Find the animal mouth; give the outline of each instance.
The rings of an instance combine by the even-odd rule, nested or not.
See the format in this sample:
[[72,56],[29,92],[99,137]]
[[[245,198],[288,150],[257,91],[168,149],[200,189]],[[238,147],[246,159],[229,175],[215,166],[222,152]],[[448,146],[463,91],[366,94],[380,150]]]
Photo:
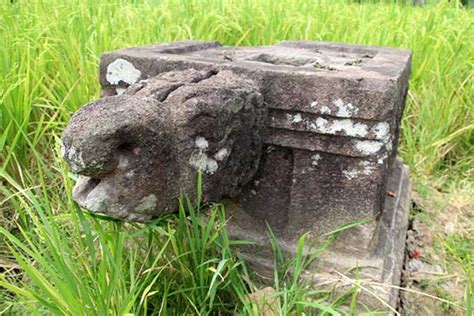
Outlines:
[[[101,182],[100,179],[84,176],[79,176],[79,178],[75,185],[73,189],[73,197],[75,200],[81,207],[89,209],[91,205],[89,197],[94,190],[98,187]],[[104,210],[99,209],[95,206],[94,209],[90,209],[93,212],[103,212]]]
[[84,176],[80,176],[74,188],[74,194],[79,197],[83,197],[81,196],[87,197],[92,190],[98,186],[101,180],[100,179]]
[[100,179],[84,176],[80,176],[72,192],[74,200],[83,208],[88,210],[93,213],[102,213],[113,218],[127,221],[140,222],[147,222],[151,219],[150,211],[154,210],[157,204],[157,199],[155,195],[151,194],[144,196],[141,200],[129,203],[122,194],[112,194],[110,193],[118,190],[113,190],[114,181],[110,179]]

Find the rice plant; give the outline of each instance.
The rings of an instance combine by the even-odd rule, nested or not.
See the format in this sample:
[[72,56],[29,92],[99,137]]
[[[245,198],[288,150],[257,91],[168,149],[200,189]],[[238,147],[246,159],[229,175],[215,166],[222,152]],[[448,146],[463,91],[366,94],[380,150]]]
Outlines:
[[[82,0],[0,0],[0,227],[0,258],[6,261],[0,274],[0,311],[15,313],[100,314],[252,313],[255,306],[247,303],[247,294],[255,289],[246,266],[236,255],[226,233],[221,206],[214,206],[210,222],[205,222],[183,198],[180,213],[143,226],[120,223],[84,214],[71,199],[70,193],[75,178],[60,159],[59,138],[72,113],[88,101],[100,96],[97,76],[98,60],[101,53],[123,47],[186,39],[218,40],[225,45],[269,45],[281,40],[300,39],[343,42],[407,48],[413,50],[413,66],[408,99],[401,131],[400,154],[411,168],[415,182],[453,192],[460,190],[472,192],[474,173],[474,11],[463,8],[457,1],[443,1],[421,7],[401,5],[400,1],[290,0],[112,0],[104,1]],[[304,312],[308,305],[330,314],[337,310],[341,300],[331,300],[321,292],[316,298],[282,269],[274,286],[281,313],[292,311]],[[463,265],[472,282],[472,258],[449,242],[447,246]],[[472,293],[472,283],[466,290],[466,298]],[[292,270],[303,262],[293,261]],[[356,300],[355,291],[347,296]]]

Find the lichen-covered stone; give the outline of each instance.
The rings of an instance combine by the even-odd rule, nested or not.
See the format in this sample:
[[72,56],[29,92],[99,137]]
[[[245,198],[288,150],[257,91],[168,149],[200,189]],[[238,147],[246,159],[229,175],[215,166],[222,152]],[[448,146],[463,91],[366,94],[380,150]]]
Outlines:
[[133,84],[120,95],[104,97],[87,105],[74,114],[63,135],[63,154],[72,171],[81,175],[73,193],[75,199],[81,206],[94,212],[104,213],[115,218],[144,222],[155,216],[176,210],[179,194],[185,193],[192,197],[196,191],[196,176],[199,169],[203,172],[204,187],[203,192],[205,201],[212,201],[237,195],[257,170],[261,154],[262,141],[260,135],[266,113],[262,96],[253,82],[228,71],[205,70],[201,71],[192,69],[184,71],[168,72]]
[[269,224],[287,254],[295,254],[297,241],[302,233],[309,232],[308,238],[321,236],[349,222],[366,223],[341,234],[325,256],[320,258],[323,275],[314,276],[314,267],[307,268],[310,275],[326,284],[332,270],[357,271],[355,277],[368,277],[376,282],[389,283],[373,290],[383,299],[394,306],[401,267],[409,198],[409,184],[406,166],[395,160],[400,124],[408,88],[411,53],[405,50],[332,43],[301,41],[283,42],[272,46],[244,47],[221,46],[218,42],[186,41],[123,49],[107,53],[101,57],[99,77],[103,98],[90,104],[74,115],[63,137],[64,157],[73,171],[82,175],[74,190],[74,198],[86,209],[133,221],[146,221],[152,216],[174,211],[180,192],[195,196],[197,170],[203,170],[204,200],[216,201],[226,197],[227,211],[232,215],[228,225],[232,236],[254,241],[257,246],[245,251],[252,262],[270,261],[271,254],[265,232]]

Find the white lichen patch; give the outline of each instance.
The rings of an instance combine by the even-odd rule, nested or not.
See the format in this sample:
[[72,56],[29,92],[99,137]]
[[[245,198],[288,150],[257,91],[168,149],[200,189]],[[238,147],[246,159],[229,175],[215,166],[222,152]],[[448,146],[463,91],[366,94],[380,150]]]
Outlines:
[[312,163],[313,166],[317,166],[319,161],[323,158],[318,154],[316,154],[311,157]]
[[337,108],[337,112],[335,114],[336,116],[341,117],[350,117],[357,113],[359,109],[354,106],[350,103],[344,103],[343,99],[338,98],[332,102],[335,107]]
[[206,153],[209,145],[208,141],[203,137],[196,137],[195,142],[196,149],[191,155],[189,161],[190,164],[197,169],[212,175],[216,172],[218,168],[218,164],[216,160],[208,157]]
[[121,81],[128,84],[132,84],[138,81],[141,75],[141,71],[140,71],[133,66],[133,64],[126,60],[121,58],[118,58],[111,63],[107,66],[106,79],[109,83],[113,85],[117,85]]
[[343,170],[343,173],[345,177],[349,180],[351,180],[355,178],[360,174],[358,170],[354,169],[351,169],[347,170]]
[[383,164],[388,157],[387,153],[385,152],[377,161],[378,164]]
[[381,140],[385,143],[387,143],[389,141],[390,135],[390,127],[389,123],[385,122],[379,122],[379,123],[372,127],[371,130],[374,134],[376,139]]
[[331,114],[331,110],[328,106],[324,105],[320,108],[320,113],[323,114],[329,114],[327,115]]
[[316,118],[315,123],[309,123],[307,126],[317,132],[324,134],[336,135],[337,133],[341,133],[346,136],[355,137],[367,137],[369,126],[363,123],[359,123],[349,119],[339,120],[329,120],[322,118]]
[[218,165],[217,161],[213,159],[208,157],[206,153],[193,153],[190,158],[189,163],[197,169],[209,174],[213,174],[217,171],[218,167]]
[[293,116],[292,123],[298,123],[302,121],[303,120],[301,114],[299,113],[297,114],[296,114]]
[[382,148],[383,144],[382,142],[376,141],[366,140],[362,140],[364,141],[356,141],[355,146],[358,151],[366,156],[368,156],[376,153]]
[[319,128],[321,130],[327,129],[326,128],[326,127],[329,121],[323,118],[318,117],[315,121],[316,125],[312,124],[310,124],[310,125],[313,129],[315,125],[317,127],[314,129]]
[[221,148],[214,156],[214,157],[217,161],[221,161],[228,157],[229,153],[227,149],[225,148]]
[[367,175],[371,175],[375,169],[375,167],[373,163],[369,161],[364,161],[366,160],[359,162],[359,167],[363,168],[362,169],[362,174]]
[[392,151],[393,147],[392,139],[393,138],[389,137],[385,145],[385,147],[388,152]]
[[360,161],[357,167],[348,169],[343,171],[344,176],[349,180],[351,180],[358,177],[362,175],[369,176],[374,172],[375,168],[375,166],[369,161]]
[[[315,132],[321,134],[363,138],[380,142],[386,146],[389,152],[391,148],[392,137],[389,122],[366,123],[357,119],[347,118],[323,117],[322,116],[314,118],[313,114],[301,113],[292,114],[287,112],[287,114],[271,116],[271,127],[294,129]],[[327,114],[330,109],[324,106],[319,111]],[[370,143],[360,145],[364,146]]]
[[195,140],[195,144],[197,148],[204,151],[207,150],[207,149],[209,145],[208,141],[203,137],[197,137]]
[[151,195],[146,196],[141,199],[139,203],[134,209],[135,212],[144,212],[153,210],[156,206],[158,200],[156,196],[153,194],[149,194]]
[[119,95],[123,94],[126,90],[126,88],[123,88],[117,87],[116,90],[117,95]]
[[318,102],[316,101],[314,101],[310,103],[310,107],[312,108],[316,108],[318,104]]

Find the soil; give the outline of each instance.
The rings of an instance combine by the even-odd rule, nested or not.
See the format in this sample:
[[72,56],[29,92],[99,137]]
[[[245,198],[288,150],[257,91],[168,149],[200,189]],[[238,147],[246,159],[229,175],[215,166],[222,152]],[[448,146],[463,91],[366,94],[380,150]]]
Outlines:
[[404,269],[402,277],[402,286],[405,290],[400,291],[399,312],[403,315],[465,315],[465,290],[469,281],[466,274],[447,245],[449,238],[464,238],[472,240],[469,236],[473,232],[474,207],[473,203],[464,203],[440,192],[423,199],[418,193],[413,192],[411,215],[407,239]]

